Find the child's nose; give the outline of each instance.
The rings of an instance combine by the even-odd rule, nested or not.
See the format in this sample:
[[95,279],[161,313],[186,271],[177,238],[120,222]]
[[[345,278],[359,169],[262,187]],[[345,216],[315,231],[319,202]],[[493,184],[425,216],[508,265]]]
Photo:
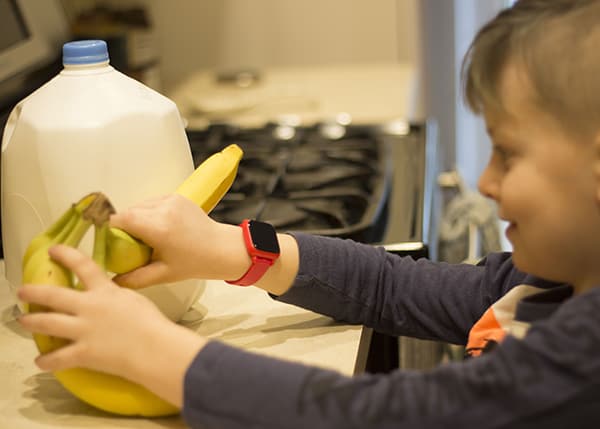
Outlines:
[[478,183],[478,190],[482,195],[495,201],[498,201],[499,197],[499,193],[500,185],[499,176],[494,167],[489,163],[484,170],[479,178]]

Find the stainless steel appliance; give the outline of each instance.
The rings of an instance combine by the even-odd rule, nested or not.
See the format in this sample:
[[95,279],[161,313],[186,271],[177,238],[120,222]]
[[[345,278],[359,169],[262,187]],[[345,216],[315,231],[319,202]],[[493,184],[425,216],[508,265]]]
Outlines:
[[384,124],[362,125],[331,123],[318,123],[308,126],[269,123],[257,128],[243,128],[226,124],[212,125],[203,130],[187,131],[196,165],[211,154],[232,143],[240,145],[245,153],[232,188],[211,214],[216,220],[236,224],[249,217],[269,222],[280,230],[301,231],[321,235],[347,238],[366,243],[380,243],[392,246],[399,252],[431,255],[431,216],[433,199],[432,184],[434,143],[431,126],[393,121]]

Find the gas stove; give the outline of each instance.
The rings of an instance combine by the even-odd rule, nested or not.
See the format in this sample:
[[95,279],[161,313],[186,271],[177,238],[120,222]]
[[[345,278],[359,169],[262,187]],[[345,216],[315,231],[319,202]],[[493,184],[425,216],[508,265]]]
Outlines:
[[[425,180],[426,142],[423,126],[397,121],[379,125],[357,125],[326,122],[305,126],[298,126],[282,123],[268,123],[257,128],[244,128],[228,124],[212,125],[202,130],[187,130],[194,161],[196,166],[213,153],[232,143],[238,144],[244,152],[237,176],[230,190],[210,214],[216,220],[236,225],[247,217],[271,223],[278,231],[299,231],[320,235],[347,238],[366,243],[423,242],[425,234],[423,227],[426,223],[427,201]],[[402,214],[393,212],[400,209]]]
[[277,230],[300,231],[321,235],[349,238],[363,242],[379,242],[383,237],[387,205],[393,173],[388,146],[367,127],[320,124],[309,127],[299,127],[277,124],[268,124],[262,128],[243,129],[225,125],[213,126],[204,131],[188,133],[195,163],[199,163],[212,153],[231,143],[237,143],[244,152],[237,176],[230,190],[211,214],[216,220],[236,224],[248,217],[271,223]]

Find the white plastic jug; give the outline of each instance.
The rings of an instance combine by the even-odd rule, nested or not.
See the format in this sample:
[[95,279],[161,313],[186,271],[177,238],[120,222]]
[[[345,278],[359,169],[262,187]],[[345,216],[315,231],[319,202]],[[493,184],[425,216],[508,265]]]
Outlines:
[[[103,40],[68,42],[63,47],[63,71],[16,105],[5,126],[2,144],[1,214],[6,276],[14,293],[21,283],[21,259],[30,240],[54,221],[73,203],[89,192],[100,191],[106,194],[118,211],[146,198],[173,192],[194,169],[189,145],[179,112],[172,101],[151,89],[119,72],[109,65],[107,46]],[[204,281],[190,280],[173,284],[152,286],[140,292],[150,298],[171,320],[180,320],[203,291]],[[91,255],[92,232],[84,238],[81,248]]]

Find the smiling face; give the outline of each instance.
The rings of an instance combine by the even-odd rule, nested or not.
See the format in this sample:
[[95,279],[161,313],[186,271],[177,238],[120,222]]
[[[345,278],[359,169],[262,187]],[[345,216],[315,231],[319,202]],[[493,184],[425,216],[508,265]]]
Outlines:
[[520,270],[551,280],[572,283],[579,292],[600,283],[600,215],[596,201],[597,185],[594,169],[595,149],[592,138],[589,142],[582,138],[574,138],[565,132],[555,118],[543,112],[532,103],[532,89],[518,67],[509,64],[501,76],[499,89],[506,112],[484,109],[484,116],[493,147],[491,158],[479,181],[479,191],[497,203],[500,217],[510,223],[506,233],[513,246],[513,260]]

